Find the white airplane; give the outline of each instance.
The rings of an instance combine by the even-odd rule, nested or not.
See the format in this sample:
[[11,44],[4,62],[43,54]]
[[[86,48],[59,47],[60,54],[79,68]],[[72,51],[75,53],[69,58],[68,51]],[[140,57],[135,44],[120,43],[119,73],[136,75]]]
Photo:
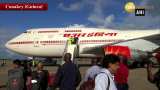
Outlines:
[[78,42],[79,48],[78,53],[78,57],[95,57],[104,55],[104,51],[103,47],[110,45],[116,45],[127,46],[134,49],[138,49],[144,51],[151,51],[159,47],[160,46],[149,41],[151,41],[159,43],[160,39],[160,30],[157,29],[153,30],[117,30],[107,29],[89,28],[41,28],[37,29],[30,29],[16,37],[7,42],[5,46],[12,51],[21,54],[28,56],[43,57],[62,57],[64,52],[66,43],[69,37],[78,37]]

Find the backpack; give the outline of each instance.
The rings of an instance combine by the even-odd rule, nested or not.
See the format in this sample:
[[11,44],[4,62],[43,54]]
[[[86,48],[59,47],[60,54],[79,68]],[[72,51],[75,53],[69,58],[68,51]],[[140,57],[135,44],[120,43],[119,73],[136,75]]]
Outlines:
[[42,83],[43,81],[43,85],[45,83],[46,84],[48,84],[48,71],[46,70],[42,70],[42,71],[44,74],[46,78],[46,82],[41,80],[39,77],[39,73],[38,75],[37,71],[33,71],[32,74],[31,87],[32,90],[43,90],[44,88],[46,89],[47,87],[46,88],[43,86],[45,85],[42,86],[41,82]]
[[8,71],[8,85],[7,86],[8,90],[23,90],[24,88],[24,82],[23,69],[21,68],[15,68],[17,69],[12,69]]
[[[95,79],[96,77],[98,74],[95,76],[95,78],[93,79],[89,79],[85,82],[82,83],[80,87],[80,90],[94,90],[95,86]],[[110,79],[108,75],[107,74],[108,80],[108,85],[106,90],[109,90],[110,84]],[[104,72],[100,72],[99,75],[100,73],[104,73],[105,74]]]

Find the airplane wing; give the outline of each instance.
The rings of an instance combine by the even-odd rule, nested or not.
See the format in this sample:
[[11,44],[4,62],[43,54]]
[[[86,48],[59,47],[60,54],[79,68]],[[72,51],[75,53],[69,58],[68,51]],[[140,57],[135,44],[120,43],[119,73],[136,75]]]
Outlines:
[[139,39],[144,40],[145,40],[149,42],[153,43],[160,46],[160,33],[158,34],[149,36],[137,38],[127,40],[119,42],[112,43],[111,45],[122,44],[120,43],[128,42],[132,42],[136,40],[141,40]]
[[158,45],[160,45],[160,34],[156,34],[158,35],[154,35],[149,37],[144,37],[144,41],[145,40],[149,41]]
[[104,50],[103,47],[106,46],[112,45],[127,46],[131,48],[131,49],[135,49],[143,51],[148,51],[150,52],[160,47],[160,34],[158,34],[154,35],[145,37],[130,39],[125,41],[117,42],[109,44],[103,45],[98,46],[89,48],[90,49],[86,49],[81,53],[88,53],[97,55],[104,54]]
[[[125,45],[131,47],[138,47],[134,49],[138,49],[139,46],[139,50],[146,51],[152,51],[160,47],[160,32],[159,34],[148,36],[139,38],[131,39],[126,41],[114,43],[113,45]],[[146,48],[146,50],[144,49],[142,48]]]

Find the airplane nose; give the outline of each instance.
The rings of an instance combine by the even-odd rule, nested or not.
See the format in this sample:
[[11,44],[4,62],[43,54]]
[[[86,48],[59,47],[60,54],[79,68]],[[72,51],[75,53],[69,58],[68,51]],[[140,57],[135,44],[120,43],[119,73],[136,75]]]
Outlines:
[[6,42],[5,47],[11,51],[17,51],[18,49],[16,45],[14,45],[10,44],[14,41],[13,40],[9,40],[11,41]]
[[22,37],[23,39],[22,35],[23,37],[23,34],[21,34],[17,36],[12,38],[12,39],[5,43],[5,47],[11,51],[19,53],[20,52],[20,48],[19,43],[21,39]]
[[5,45],[6,48],[11,50],[11,46],[9,44],[9,40]]

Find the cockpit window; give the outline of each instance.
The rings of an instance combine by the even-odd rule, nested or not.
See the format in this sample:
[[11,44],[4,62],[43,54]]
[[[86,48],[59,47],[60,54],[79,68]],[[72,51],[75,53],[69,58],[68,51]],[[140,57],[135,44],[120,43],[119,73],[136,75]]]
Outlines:
[[24,31],[26,32],[22,32],[25,33],[31,33],[31,31]]

